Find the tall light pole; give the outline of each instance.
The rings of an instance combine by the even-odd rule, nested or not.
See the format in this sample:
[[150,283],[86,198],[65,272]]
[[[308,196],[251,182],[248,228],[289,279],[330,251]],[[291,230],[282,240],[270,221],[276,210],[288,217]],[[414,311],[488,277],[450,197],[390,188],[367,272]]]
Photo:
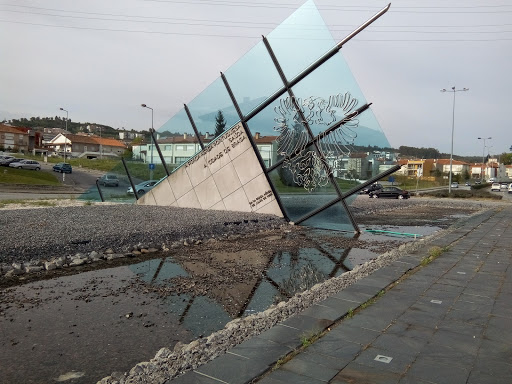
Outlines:
[[453,153],[454,131],[455,108],[455,93],[461,91],[466,91],[470,90],[468,88],[458,89],[457,90],[455,86],[450,89],[452,90],[442,89],[441,92],[453,92],[453,105],[452,122],[451,143],[450,165],[449,172],[449,194],[451,194],[452,175]]
[[483,140],[484,145],[483,146],[482,162],[481,173],[481,182],[483,182],[483,174],[484,160],[486,144],[485,145],[486,140],[489,140],[493,138],[491,137],[484,138],[478,137],[478,139]]
[[[60,107],[60,111],[61,110],[66,112],[66,117],[65,128],[67,134],[68,115],[68,110],[64,109],[65,108]],[[67,143],[67,138],[68,137],[64,136],[65,140],[64,153],[64,162],[66,162]]]
[[150,180],[153,180],[153,166],[154,168],[153,159],[153,149],[154,145],[153,140],[153,108],[150,107],[145,104],[141,104],[141,105],[143,108],[147,108],[151,110],[151,142],[150,167]]

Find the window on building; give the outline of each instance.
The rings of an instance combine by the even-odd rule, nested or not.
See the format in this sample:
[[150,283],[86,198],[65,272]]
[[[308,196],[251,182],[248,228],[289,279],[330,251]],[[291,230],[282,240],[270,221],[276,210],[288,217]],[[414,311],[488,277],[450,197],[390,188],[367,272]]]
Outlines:
[[175,161],[177,165],[179,165],[184,163],[190,158],[187,156],[183,156],[185,157],[175,157]]
[[177,151],[184,150],[185,150],[185,146],[183,145],[177,145],[176,148]]

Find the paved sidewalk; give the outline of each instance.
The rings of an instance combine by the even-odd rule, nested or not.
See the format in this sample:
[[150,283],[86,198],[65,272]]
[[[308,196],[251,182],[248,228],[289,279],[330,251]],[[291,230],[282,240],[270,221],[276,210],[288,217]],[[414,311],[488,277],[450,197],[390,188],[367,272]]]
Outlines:
[[[207,364],[170,381],[174,383],[228,384],[255,383],[263,384],[304,383],[363,384],[367,383],[508,384],[512,382],[512,206],[499,210],[486,212],[472,218],[459,228],[430,243],[421,251],[408,255],[354,284],[337,294],[238,346]],[[449,248],[437,258],[423,267],[421,263],[433,246]],[[306,346],[313,337],[322,334],[317,340]]]

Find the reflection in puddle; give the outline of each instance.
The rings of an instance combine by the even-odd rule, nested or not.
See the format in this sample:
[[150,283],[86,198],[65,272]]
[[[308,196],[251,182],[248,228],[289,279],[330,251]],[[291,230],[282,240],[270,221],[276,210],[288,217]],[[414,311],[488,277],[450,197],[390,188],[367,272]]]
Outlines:
[[[152,260],[133,265],[129,267],[138,278],[149,285],[157,292],[167,292],[162,298],[167,311],[174,314],[184,328],[196,337],[207,335],[220,329],[232,319],[268,309],[273,304],[287,300],[296,294],[307,290],[316,284],[337,276],[375,258],[380,254],[379,243],[390,242],[390,234],[396,245],[415,240],[409,236],[398,236],[386,232],[401,233],[414,233],[420,237],[432,234],[440,228],[434,227],[415,227],[377,226],[383,233],[344,234],[348,238],[373,242],[376,248],[339,248],[321,240],[320,238],[340,237],[340,232],[332,231],[312,231],[310,235],[319,237],[318,248],[303,248],[294,252],[280,251],[267,258],[257,251],[251,250],[217,253],[212,254],[208,263],[179,261],[173,257]],[[249,263],[252,271],[239,281],[225,281],[221,276],[226,268],[230,268],[233,262],[243,262],[246,268]],[[204,289],[201,288],[205,281],[216,281],[214,285]]]
[[[308,233],[308,247],[281,250],[272,254],[260,247],[229,252],[214,252],[210,254],[182,253],[115,268],[91,271],[27,284],[3,290],[0,299],[0,370],[8,382],[54,383],[56,379],[78,383],[92,383],[116,371],[128,371],[138,362],[151,359],[161,346],[171,348],[179,341],[186,343],[221,329],[232,319],[263,311],[271,306],[328,279],[342,274],[386,251],[384,244],[390,249],[413,239],[409,238],[391,238],[383,234],[362,233],[358,235],[316,230]],[[378,229],[427,235],[435,231],[436,227],[379,227]],[[19,360],[35,369],[29,370],[18,370]]]

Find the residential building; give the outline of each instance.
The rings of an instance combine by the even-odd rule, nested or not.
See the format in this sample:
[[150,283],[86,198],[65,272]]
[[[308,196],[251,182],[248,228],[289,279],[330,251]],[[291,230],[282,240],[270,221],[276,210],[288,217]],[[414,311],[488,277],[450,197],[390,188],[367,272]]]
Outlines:
[[29,148],[29,133],[14,127],[2,124],[0,124],[0,150],[11,152],[20,152],[24,153],[28,152]]
[[[466,172],[470,175],[471,168],[470,164],[466,162],[459,161],[452,158],[451,164],[452,162],[452,173],[455,175],[459,175],[463,176]],[[437,170],[444,174],[449,174],[450,170],[450,159],[436,159],[433,166],[434,167],[433,171]]]
[[410,177],[426,177],[430,176],[434,172],[436,168],[434,164],[436,160],[430,159],[423,159],[419,160],[408,160],[406,166],[406,175]]
[[[202,150],[197,137],[196,136],[185,133],[181,136],[173,136],[169,138],[157,139],[157,142],[165,162],[167,165],[176,167],[182,164]],[[277,136],[262,136],[256,132],[254,139],[264,162],[268,167],[276,162],[277,149]],[[138,160],[145,163],[162,164],[156,147],[150,143],[143,143],[133,146],[133,160]],[[205,146],[214,140],[214,137],[207,133],[201,137],[201,141]]]
[[92,135],[84,135],[64,134],[60,133],[46,144],[49,149],[53,151],[53,153],[61,155],[66,152],[66,156],[79,157],[85,157],[90,159],[94,158],[111,157],[120,157],[127,148],[125,144],[117,140],[108,138],[104,138]]
[[470,173],[472,179],[479,179],[488,180],[491,178],[498,178],[498,163],[492,162],[488,162],[486,163],[475,163],[470,166]]
[[118,133],[119,139],[123,141],[132,140],[139,137],[143,137],[145,136],[144,133],[140,132],[130,131],[119,131]]
[[505,166],[505,170],[506,176],[510,179],[512,179],[512,165],[507,165]]

